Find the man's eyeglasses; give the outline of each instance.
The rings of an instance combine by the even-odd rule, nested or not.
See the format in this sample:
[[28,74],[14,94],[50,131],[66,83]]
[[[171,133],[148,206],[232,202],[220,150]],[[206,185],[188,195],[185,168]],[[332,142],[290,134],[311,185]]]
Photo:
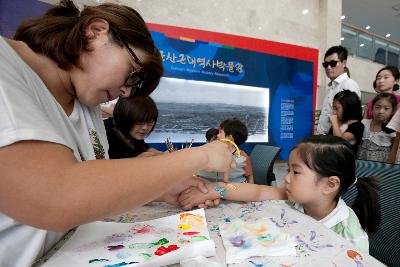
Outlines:
[[129,75],[125,81],[124,86],[130,88],[131,88],[131,92],[130,96],[140,95],[141,93],[145,77],[145,73],[143,71],[143,65],[140,61],[136,54],[134,52],[129,46],[128,44],[115,29],[112,29],[112,32],[115,37],[127,48],[134,61],[139,67],[140,68],[135,68]]
[[327,61],[322,63],[323,67],[326,68],[329,66],[333,67],[331,68],[335,67],[336,67],[336,66],[339,61],[333,60],[331,61]]

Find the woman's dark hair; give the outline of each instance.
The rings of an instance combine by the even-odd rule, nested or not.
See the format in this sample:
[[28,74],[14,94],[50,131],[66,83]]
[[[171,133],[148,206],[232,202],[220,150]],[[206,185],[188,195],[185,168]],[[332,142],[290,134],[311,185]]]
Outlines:
[[343,122],[347,122],[349,120],[356,120],[361,121],[362,119],[362,108],[360,99],[356,93],[349,90],[344,90],[342,91],[337,93],[334,97],[333,101],[337,101],[341,104],[343,109],[343,113],[341,121]]
[[[379,70],[376,75],[376,80],[378,76],[382,71],[386,70],[390,71],[394,78],[394,80],[399,80],[400,78],[400,73],[398,68],[397,67],[388,65]],[[395,84],[393,87],[393,91],[395,91],[399,90],[399,84]]]
[[[135,47],[142,49],[148,54],[148,60],[143,63],[144,67],[145,79],[142,87],[147,89],[142,95],[149,95],[157,86],[163,73],[162,58],[143,19],[138,12],[131,8],[126,6],[108,3],[96,6],[87,6],[80,12],[76,7],[71,0],[63,0],[59,6],[51,8],[41,17],[29,20],[21,24],[16,31],[14,39],[25,42],[34,52],[44,55],[56,62],[60,68],[68,70],[73,66],[79,67],[78,62],[79,57],[83,52],[87,50],[88,38],[85,34],[85,29],[94,19],[99,18],[106,20],[109,24],[111,29],[116,29],[121,37],[128,43]],[[115,36],[113,36],[114,41],[118,43],[122,47],[122,43],[118,42]]]
[[152,132],[156,124],[158,117],[158,110],[156,104],[150,96],[145,97],[141,96],[136,97],[126,98],[119,98],[114,108],[113,112],[113,116],[115,127],[126,137],[130,139],[131,137],[129,133],[132,128],[135,124],[142,123],[155,122],[149,134]]
[[[382,99],[387,99],[391,105],[394,113],[396,107],[398,103],[397,99],[394,94],[385,92],[384,92],[375,96],[373,100],[372,101],[372,110],[376,102]],[[386,127],[386,126],[388,122],[384,122],[386,123],[382,123],[382,130],[386,133],[390,133],[388,134],[395,132],[395,131],[391,129]],[[390,119],[392,116],[388,119],[390,120]]]
[[379,180],[377,177],[360,177],[356,179],[356,159],[353,151],[349,143],[342,138],[330,135],[314,135],[304,139],[294,147],[297,151],[300,158],[308,168],[314,171],[320,178],[334,176],[340,177],[340,185],[336,200],[345,193],[351,185],[355,183],[358,193],[355,201],[352,207],[359,219],[362,227],[367,233],[372,233],[378,229],[380,221],[380,208],[378,200]]
[[237,118],[230,118],[232,119],[227,119],[222,122],[221,121],[220,128],[225,132],[226,136],[232,135],[232,136],[234,140],[233,141],[238,145],[242,144],[247,140],[248,134],[248,130],[245,124]]
[[207,141],[210,142],[216,140],[217,140],[217,135],[218,137],[219,130],[215,128],[211,128],[209,129],[208,129],[205,135]]

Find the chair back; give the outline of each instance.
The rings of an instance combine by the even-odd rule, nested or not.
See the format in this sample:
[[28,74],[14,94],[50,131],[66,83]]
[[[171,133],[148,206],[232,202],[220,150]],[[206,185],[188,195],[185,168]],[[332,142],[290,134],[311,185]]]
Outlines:
[[[377,176],[381,178],[381,183],[379,195],[379,202],[381,209],[381,221],[378,230],[370,236],[370,255],[381,261],[389,266],[400,266],[400,225],[399,221],[400,217],[400,199],[399,195],[400,191],[400,165],[389,164],[375,161],[357,160],[356,167],[356,173],[357,177],[364,177]],[[357,194],[357,189],[353,184],[342,197],[349,206],[353,203]]]
[[281,148],[273,146],[256,144],[250,154],[250,159],[251,157],[253,171],[254,183],[258,184],[271,185],[271,181],[275,181],[275,176],[273,172],[273,166],[275,161],[281,150]]

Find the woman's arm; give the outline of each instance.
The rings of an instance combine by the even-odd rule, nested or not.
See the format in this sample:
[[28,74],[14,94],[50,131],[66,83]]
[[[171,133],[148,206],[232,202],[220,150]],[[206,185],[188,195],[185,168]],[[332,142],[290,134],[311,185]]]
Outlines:
[[398,150],[400,141],[400,132],[396,132],[396,138],[395,136],[394,141],[391,150],[390,155],[388,159],[388,163],[396,163]]
[[201,193],[198,189],[192,187],[183,192],[180,196],[178,200],[180,204],[183,209],[190,209],[208,200],[212,199],[221,198],[230,200],[243,201],[258,201],[276,199],[288,199],[284,189],[265,185],[250,184],[244,183],[225,183],[219,182],[217,183],[208,183],[207,185],[208,193],[206,194]]
[[91,160],[83,162],[77,162],[71,150],[63,145],[39,141],[23,141],[4,147],[0,148],[0,210],[17,221],[39,228],[57,231],[64,231],[80,224],[116,215],[146,203],[159,197],[190,177],[200,169],[219,171],[228,171],[233,163],[227,144],[220,142],[215,142],[199,147],[164,154],[156,157],[110,160]]

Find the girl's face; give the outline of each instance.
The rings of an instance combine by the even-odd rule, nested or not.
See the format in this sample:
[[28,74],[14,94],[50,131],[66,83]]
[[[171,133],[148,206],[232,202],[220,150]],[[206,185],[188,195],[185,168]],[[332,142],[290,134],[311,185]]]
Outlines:
[[[95,37],[89,40],[88,51],[84,51],[79,58],[79,68],[75,67],[70,71],[71,81],[74,87],[76,97],[84,104],[92,107],[104,102],[110,101],[120,96],[126,96],[130,94],[131,88],[125,86],[125,82],[132,72],[141,68],[125,46],[121,46],[114,41],[108,28],[108,24],[105,20],[104,23],[98,23],[97,27],[105,30],[93,30]],[[134,47],[130,47],[141,63],[147,60],[147,55],[144,51]],[[91,33],[90,26],[88,26],[88,32]]]
[[138,123],[134,125],[131,129],[129,133],[131,137],[137,140],[144,140],[145,137],[149,134],[155,123],[156,122],[149,122],[145,123]]
[[374,104],[372,112],[373,112],[373,119],[379,122],[388,122],[391,117],[393,114],[393,108],[390,102],[385,98],[379,100]]
[[343,116],[343,107],[339,101],[334,100],[333,103],[333,114],[336,114],[339,121],[341,121]]
[[285,177],[285,187],[288,198],[290,200],[300,204],[306,204],[315,203],[322,195],[320,189],[322,185],[322,181],[319,180],[315,172],[306,166],[304,162],[300,158],[298,154],[298,149],[294,149],[290,154],[288,165],[289,169],[287,174]]
[[378,74],[376,78],[376,91],[379,93],[385,92],[392,93],[393,91],[393,86],[398,83],[398,80],[396,80],[390,70],[384,70],[379,73]]

